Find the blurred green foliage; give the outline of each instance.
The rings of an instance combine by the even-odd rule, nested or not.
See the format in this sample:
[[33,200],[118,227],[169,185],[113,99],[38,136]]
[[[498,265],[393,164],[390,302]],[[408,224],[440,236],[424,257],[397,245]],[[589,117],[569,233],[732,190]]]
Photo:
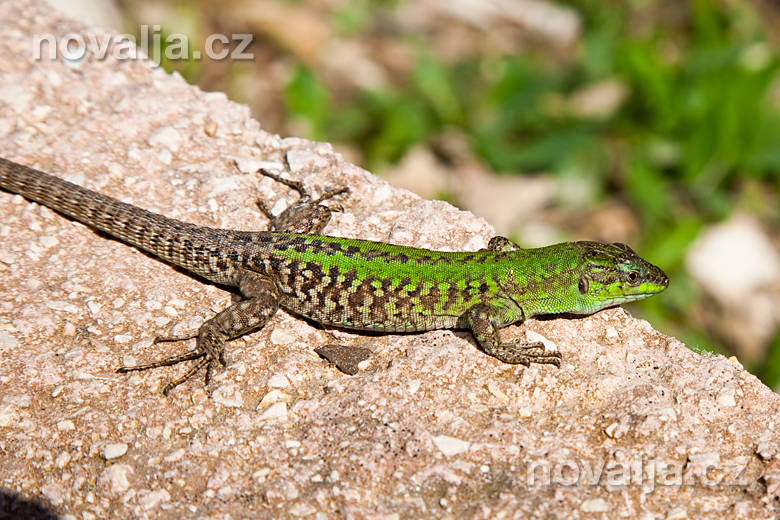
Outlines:
[[780,332],[775,337],[771,345],[766,359],[758,374],[761,379],[768,384],[772,384],[776,388],[778,382],[780,382]]
[[[726,217],[738,203],[747,179],[761,184],[778,195],[780,164],[780,115],[771,91],[778,77],[778,53],[765,38],[761,20],[750,4],[697,0],[677,7],[676,24],[661,17],[640,24],[641,10],[651,12],[658,2],[590,2],[583,0],[573,3],[584,19],[583,39],[574,60],[566,64],[552,63],[544,49],[512,56],[485,55],[452,63],[436,60],[421,43],[413,73],[397,85],[363,93],[338,107],[310,71],[300,67],[286,90],[288,112],[309,121],[315,137],[331,141],[345,141],[361,147],[367,167],[375,170],[400,159],[411,146],[431,139],[453,126],[469,137],[473,151],[498,172],[547,172],[559,176],[585,176],[593,185],[591,191],[597,198],[617,197],[629,202],[643,225],[638,250],[666,269],[673,283],[663,297],[644,301],[640,311],[658,326],[678,336],[694,348],[724,352],[717,340],[692,326],[691,312],[701,295],[684,271],[683,260],[688,247],[704,224]],[[614,111],[602,117],[581,116],[567,108],[567,100],[587,86],[614,79],[626,87],[627,97]],[[754,367],[771,386],[780,383],[780,368]],[[352,31],[360,30],[356,14],[341,22]],[[780,359],[780,348],[777,340],[769,357]],[[761,199],[753,201],[755,211],[765,214]]]
[[[583,2],[579,7],[587,25],[577,61],[565,66],[550,66],[544,55],[486,56],[455,63],[440,63],[422,48],[412,75],[401,85],[363,92],[344,106],[336,106],[321,83],[308,69],[300,67],[288,85],[285,97],[289,114],[308,120],[315,136],[358,144],[364,150],[368,168],[375,168],[398,159],[414,144],[430,139],[452,125],[471,137],[474,150],[497,171],[545,171],[560,174],[596,149],[601,156],[587,160],[602,188],[613,185],[636,207],[644,222],[652,227],[698,214],[706,219],[724,217],[734,204],[729,195],[740,175],[770,181],[780,169],[780,117],[767,98],[779,65],[775,50],[761,37],[762,26],[749,4],[733,4],[726,9],[709,0],[698,0],[681,24],[691,25],[680,31],[659,23],[636,34],[631,32],[630,9],[619,4]],[[564,99],[585,86],[616,77],[629,88],[629,99],[605,119],[585,118],[550,108],[550,99]]]

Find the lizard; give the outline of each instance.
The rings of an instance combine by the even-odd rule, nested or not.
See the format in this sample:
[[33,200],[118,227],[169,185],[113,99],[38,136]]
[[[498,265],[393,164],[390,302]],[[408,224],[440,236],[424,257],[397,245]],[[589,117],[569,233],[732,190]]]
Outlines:
[[[670,281],[664,272],[623,244],[586,241],[565,242],[538,248],[524,248],[502,236],[493,237],[485,248],[475,251],[446,252],[373,241],[320,235],[334,211],[322,202],[348,190],[329,191],[316,200],[306,193],[301,182],[290,180],[263,169],[259,172],[299,192],[299,200],[276,217],[259,201],[258,206],[272,221],[267,231],[238,231],[201,226],[169,218],[101,194],[24,165],[0,157],[0,188],[34,201],[211,282],[237,288],[242,298],[204,322],[199,328],[186,334],[155,337],[154,343],[195,339],[195,349],[143,365],[119,367],[118,372],[123,373],[193,362],[184,373],[167,383],[162,391],[165,395],[204,369],[207,386],[215,369],[227,366],[225,351],[227,342],[263,327],[280,308],[325,326],[383,333],[419,332],[440,329],[468,329],[483,352],[509,364],[543,363],[560,367],[561,353],[538,342],[502,341],[499,329],[538,315],[590,314],[605,308],[649,297],[664,290]],[[316,350],[340,367],[325,348]]]

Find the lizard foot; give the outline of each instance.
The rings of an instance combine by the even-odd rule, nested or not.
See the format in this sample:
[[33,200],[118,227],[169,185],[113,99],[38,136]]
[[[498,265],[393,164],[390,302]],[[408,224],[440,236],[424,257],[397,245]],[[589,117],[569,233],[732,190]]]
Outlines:
[[205,367],[206,368],[204,384],[208,386],[217,363],[225,367],[226,363],[224,352],[224,342],[213,335],[205,326],[195,331],[181,335],[158,336],[153,340],[153,344],[181,341],[198,338],[196,349],[180,355],[167,357],[151,363],[131,366],[124,366],[117,369],[116,373],[126,373],[136,371],[144,371],[157,368],[176,365],[188,361],[197,361],[183,375],[167,383],[161,392],[167,396],[174,388],[187,381]]
[[171,390],[189,379],[205,367],[205,384],[208,385],[215,368],[219,365],[226,366],[225,351],[226,342],[263,327],[278,308],[278,294],[274,283],[264,275],[250,271],[241,271],[238,275],[238,286],[245,299],[236,302],[202,324],[197,330],[181,335],[155,337],[154,344],[181,341],[196,338],[196,347],[193,351],[180,355],[166,358],[152,363],[129,367],[122,367],[117,370],[121,373],[146,370],[173,365],[187,361],[195,362],[185,374],[167,384],[162,391],[166,396]]
[[276,231],[313,234],[319,234],[329,221],[334,211],[344,211],[340,205],[332,207],[321,204],[327,200],[350,191],[348,186],[333,190],[328,189],[319,197],[315,199],[305,190],[302,182],[295,180],[286,179],[261,167],[257,172],[298,192],[300,197],[298,201],[287,208],[277,216],[273,215],[268,207],[259,199],[256,203],[261,212],[270,220],[268,231]]
[[517,342],[506,342],[498,345],[498,347],[490,354],[502,361],[511,364],[521,364],[529,367],[531,363],[550,364],[560,368],[561,362],[561,353],[558,351],[551,351],[546,349],[542,343],[538,342],[531,343]]

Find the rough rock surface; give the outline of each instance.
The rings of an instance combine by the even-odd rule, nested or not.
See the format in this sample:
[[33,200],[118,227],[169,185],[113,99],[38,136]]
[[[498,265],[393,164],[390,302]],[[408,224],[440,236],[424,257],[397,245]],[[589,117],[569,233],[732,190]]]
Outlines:
[[[151,337],[178,324],[188,329],[228,304],[232,294],[202,282],[15,195],[0,194],[0,518],[295,518],[777,518],[780,488],[780,399],[732,359],[699,355],[617,308],[582,319],[533,320],[504,334],[542,335],[563,351],[563,367],[513,367],[480,353],[467,334],[442,331],[416,335],[365,336],[335,332],[340,341],[370,346],[375,354],[356,376],[342,375],[314,354],[313,348],[329,340],[325,332],[280,311],[265,329],[230,344],[230,365],[207,390],[193,380],[164,398],[157,391],[180,367],[127,376],[113,373],[115,366],[177,352],[183,345],[150,346]],[[296,197],[278,185],[249,173],[259,165],[277,166],[286,154],[292,169],[313,192],[348,184],[353,190],[327,232],[434,248],[473,249],[484,245],[492,232],[484,221],[439,202],[429,202],[393,188],[344,161],[327,145],[269,135],[239,106],[217,93],[206,94],[142,60],[32,61],[30,47],[34,34],[112,36],[57,17],[46,4],[27,0],[0,2],[0,155],[35,166],[147,208],[196,223],[259,230],[266,224],[252,203],[257,199],[291,201]]]

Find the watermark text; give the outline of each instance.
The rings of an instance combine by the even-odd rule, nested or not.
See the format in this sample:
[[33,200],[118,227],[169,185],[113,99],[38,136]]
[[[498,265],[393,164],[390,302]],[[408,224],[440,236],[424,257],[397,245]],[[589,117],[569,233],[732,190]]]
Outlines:
[[530,487],[571,486],[602,486],[612,489],[624,488],[630,486],[641,486],[645,492],[651,492],[658,487],[674,487],[701,486],[713,489],[733,486],[746,487],[751,483],[747,473],[749,459],[745,457],[736,459],[726,463],[716,458],[701,457],[682,461],[672,461],[656,459],[644,459],[624,461],[612,460],[593,461],[572,459],[553,462],[545,459],[529,462],[526,468],[526,484]]
[[105,35],[70,33],[60,37],[53,34],[38,34],[33,36],[32,45],[32,56],[34,60],[57,60],[61,57],[64,61],[79,62],[91,55],[98,60],[110,58],[122,61],[139,59],[147,56],[158,64],[164,59],[171,61],[200,60],[204,58],[217,61],[226,60],[253,60],[255,55],[246,51],[253,39],[253,34],[211,34],[203,41],[203,50],[193,48],[187,35],[176,33],[163,36],[160,25],[141,25],[139,37],[131,34]]

